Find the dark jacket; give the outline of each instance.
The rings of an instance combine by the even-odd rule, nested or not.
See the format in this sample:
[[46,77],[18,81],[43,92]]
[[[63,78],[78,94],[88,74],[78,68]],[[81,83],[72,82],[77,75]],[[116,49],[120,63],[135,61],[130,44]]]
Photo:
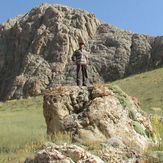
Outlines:
[[88,62],[88,52],[87,51],[78,49],[78,50],[75,51],[72,56],[72,61],[76,62],[76,64],[87,64]]

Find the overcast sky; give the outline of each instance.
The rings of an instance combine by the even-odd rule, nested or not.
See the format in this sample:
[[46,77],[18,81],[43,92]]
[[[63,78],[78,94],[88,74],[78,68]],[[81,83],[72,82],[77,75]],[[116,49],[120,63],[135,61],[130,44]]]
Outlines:
[[83,9],[95,14],[97,18],[113,25],[120,27],[120,28],[139,33],[151,35],[159,35],[163,36],[163,0],[45,0],[1,0],[0,9],[0,23],[7,21],[7,19],[12,18],[18,15],[25,13],[30,10],[34,7],[46,2],[48,3],[52,3],[63,4],[71,7]]

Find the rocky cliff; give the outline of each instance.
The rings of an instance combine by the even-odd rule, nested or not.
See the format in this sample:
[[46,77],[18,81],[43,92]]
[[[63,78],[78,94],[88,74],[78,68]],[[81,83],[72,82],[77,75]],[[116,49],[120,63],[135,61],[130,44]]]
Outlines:
[[90,64],[88,70],[90,77],[90,82],[105,82],[114,80],[125,77],[131,74],[142,72],[151,69],[155,68],[163,64],[163,37],[152,37],[133,33],[119,29],[96,19],[95,15],[84,11],[64,6],[58,5],[44,4],[33,9],[29,12],[25,14],[9,20],[3,24],[4,29],[0,31],[0,100],[3,100],[38,95],[48,87],[55,86],[59,84],[75,84],[75,66],[70,63],[71,54],[78,48],[78,41],[84,41],[86,44],[86,48],[90,53],[91,66]]

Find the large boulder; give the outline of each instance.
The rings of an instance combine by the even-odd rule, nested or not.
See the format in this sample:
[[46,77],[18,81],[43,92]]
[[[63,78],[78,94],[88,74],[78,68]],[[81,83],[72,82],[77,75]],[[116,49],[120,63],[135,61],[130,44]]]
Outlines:
[[82,87],[82,88],[75,86],[61,86],[51,90],[47,90],[44,96],[44,102],[43,106],[44,110],[44,116],[46,121],[47,127],[47,131],[48,135],[52,135],[58,132],[63,132],[67,131],[72,133],[73,140],[84,144],[88,142],[88,143],[105,142],[112,143],[118,146],[122,146],[121,144],[128,147],[135,148],[142,151],[147,148],[152,141],[152,129],[149,117],[140,109],[139,105],[132,100],[132,98],[127,95],[120,89],[116,86],[104,85],[95,85],[90,87]]

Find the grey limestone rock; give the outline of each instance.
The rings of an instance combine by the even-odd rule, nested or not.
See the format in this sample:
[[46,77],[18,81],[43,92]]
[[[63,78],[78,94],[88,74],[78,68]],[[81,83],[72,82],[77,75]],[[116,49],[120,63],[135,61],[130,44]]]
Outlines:
[[106,24],[96,18],[95,15],[86,11],[75,9],[65,6],[50,4],[42,4],[25,14],[9,20],[5,23],[1,24],[4,30],[0,30],[0,100],[4,100],[32,96],[42,93],[46,88],[61,85],[74,85],[76,80],[76,67],[71,62],[72,52],[78,48],[78,41],[84,41],[86,45],[86,49],[90,54],[89,56],[91,65],[88,65],[89,82],[92,83],[107,82],[122,78],[132,74],[143,72],[161,66],[163,63],[163,52],[162,45],[163,41],[162,37],[154,37],[137,34],[120,29],[108,24]]

